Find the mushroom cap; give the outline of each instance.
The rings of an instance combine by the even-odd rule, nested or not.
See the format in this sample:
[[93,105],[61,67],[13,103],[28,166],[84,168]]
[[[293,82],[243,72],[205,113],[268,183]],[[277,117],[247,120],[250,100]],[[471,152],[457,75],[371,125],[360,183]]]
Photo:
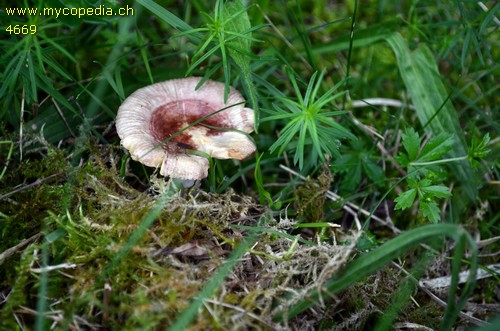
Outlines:
[[[200,76],[166,81],[141,88],[132,93],[119,107],[116,122],[116,128],[122,144],[130,153],[133,159],[151,167],[160,168],[160,174],[174,178],[195,180],[207,177],[209,164],[207,157],[187,153],[187,150],[196,150],[220,159],[243,159],[255,152],[256,147],[246,134],[252,133],[254,125],[254,110],[244,107],[245,100],[237,90],[231,88],[226,104],[224,101],[224,83],[207,80],[199,89],[195,89],[201,80]],[[196,125],[189,127],[193,123],[208,115],[208,117]]]

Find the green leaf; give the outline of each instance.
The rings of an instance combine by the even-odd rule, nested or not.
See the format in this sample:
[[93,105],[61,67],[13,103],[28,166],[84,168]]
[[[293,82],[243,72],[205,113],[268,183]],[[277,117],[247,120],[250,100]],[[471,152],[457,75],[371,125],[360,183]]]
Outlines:
[[[338,89],[345,84],[346,80],[347,79],[342,79],[342,80],[338,82],[314,102],[314,107],[323,109],[324,105],[341,96],[348,92],[344,91],[336,94],[332,96],[333,93]],[[320,82],[317,83],[320,84]]]
[[347,129],[340,124],[328,118],[321,115],[318,115],[314,117],[316,120],[321,122],[329,126],[330,132],[329,132],[333,137],[340,138],[346,138],[354,140],[357,138]]
[[42,36],[43,40],[50,44],[71,61],[76,64],[78,62],[73,55],[64,48],[59,44],[50,38]]
[[121,100],[125,100],[125,96],[122,84],[121,83],[121,77],[120,70],[119,66],[115,66],[115,76],[113,79],[111,72],[103,68],[102,73],[104,77],[117,95],[119,96]]
[[228,52],[235,62],[242,68],[249,67],[250,63],[247,57],[231,48],[239,49],[249,53],[251,52],[250,45],[251,47],[251,33],[247,33],[251,28],[251,24],[246,9],[241,0],[237,0],[228,2],[224,5],[223,14],[224,27],[226,32],[247,36],[249,38],[235,38],[228,42],[227,45],[229,49]]
[[422,202],[421,200],[420,205],[420,211],[421,209],[423,215],[431,221],[437,224],[440,220],[440,211],[438,207],[436,202],[432,201],[428,202]]
[[321,84],[321,81],[323,77],[323,71],[320,75],[316,84],[315,85],[316,80],[317,72],[316,70],[311,77],[309,84],[308,84],[306,92],[304,96],[304,100],[302,102],[305,106],[309,106],[314,99],[311,98],[311,94],[313,90],[313,86],[314,87],[315,95]]
[[481,141],[480,141],[475,137],[472,138],[471,145],[468,150],[468,159],[471,163],[475,169],[479,165],[479,161],[484,158],[489,154],[491,150],[487,147],[490,140],[489,133],[485,133],[487,134],[483,137]]
[[411,178],[408,178],[407,181],[410,188],[418,188],[419,186],[419,182]]
[[36,83],[35,73],[33,60],[32,59],[31,54],[28,53],[27,60],[27,65],[29,74],[29,78],[31,89],[31,97],[28,97],[30,92],[30,90],[26,91],[28,103],[33,97],[33,101],[38,102],[37,98]]
[[343,147],[341,155],[333,164],[332,169],[345,173],[345,175],[341,176],[341,184],[340,186],[343,191],[351,192],[359,185],[362,177],[367,177],[372,181],[378,185],[380,185],[384,177],[384,172],[376,162],[377,158],[373,153],[373,151],[367,150],[362,140],[351,140],[348,147]]
[[403,167],[408,167],[410,163],[410,159],[409,161],[407,154],[400,153],[396,158],[395,158],[398,163]]
[[55,62],[47,56],[42,55],[42,59],[44,63],[45,63],[53,69],[53,71],[57,72],[60,75],[65,78],[69,81],[73,81],[74,80],[65,70],[65,69],[60,66],[57,62]]
[[288,123],[282,131],[280,137],[274,142],[270,148],[270,152],[273,153],[279,146],[279,154],[283,153],[284,151],[288,146],[288,145],[295,135],[300,129],[302,125],[302,123],[295,119],[294,120]]
[[413,203],[416,197],[417,191],[416,189],[409,189],[409,190],[402,193],[395,199],[396,204],[395,208],[396,210],[401,209],[406,209],[412,206]]
[[346,190],[349,192],[352,192],[357,188],[361,181],[362,173],[362,167],[360,163],[356,162],[353,167],[352,166],[346,174],[344,179],[342,180],[341,189]]
[[313,145],[313,147],[320,157],[322,161],[325,161],[324,158],[322,151],[321,146],[319,139],[320,134],[319,133],[317,129],[317,127],[313,121],[310,121],[307,123]]
[[410,187],[420,188],[424,187],[429,186],[433,183],[432,182],[429,178],[425,178],[417,182],[414,183],[412,182]]
[[371,158],[367,157],[365,158],[364,158],[362,164],[361,162],[364,171],[371,180],[376,183],[380,182],[383,178],[384,173],[383,172],[382,168],[374,162]]
[[440,185],[431,185],[433,186],[429,186],[421,187],[421,190],[430,196],[438,198],[446,198],[451,196],[451,194],[448,187]]
[[301,125],[300,130],[299,136],[299,140],[297,144],[296,151],[294,157],[294,164],[300,163],[299,164],[299,169],[302,169],[304,164],[304,147],[306,143],[306,135],[308,130],[307,129],[308,123],[306,122],[305,124]]
[[420,138],[418,133],[412,128],[408,128],[402,135],[402,143],[408,155],[408,160],[412,161],[416,159],[420,148]]
[[425,178],[419,181],[418,181],[409,177],[407,179],[409,190],[400,194],[395,200],[397,203],[394,209],[405,209],[410,207],[413,203],[417,194],[420,202],[419,209],[425,217],[434,222],[439,221],[439,210],[436,202],[432,201],[437,198],[445,198],[451,196],[448,187],[441,185],[431,185],[432,183],[431,179]]
[[418,162],[425,162],[432,161],[436,160],[440,158],[452,149],[453,143],[453,139],[451,135],[443,133],[429,140],[424,146],[418,158]]

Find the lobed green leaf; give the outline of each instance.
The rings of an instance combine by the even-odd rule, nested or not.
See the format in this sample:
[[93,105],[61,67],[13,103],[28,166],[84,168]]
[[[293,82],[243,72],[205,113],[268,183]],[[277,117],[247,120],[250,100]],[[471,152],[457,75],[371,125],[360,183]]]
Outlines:
[[420,138],[418,133],[412,128],[408,128],[402,135],[402,143],[408,155],[408,160],[412,161],[416,159],[420,148]]
[[395,200],[396,204],[395,208],[396,210],[401,209],[406,209],[412,206],[416,197],[417,193],[416,189],[412,188],[400,194]]

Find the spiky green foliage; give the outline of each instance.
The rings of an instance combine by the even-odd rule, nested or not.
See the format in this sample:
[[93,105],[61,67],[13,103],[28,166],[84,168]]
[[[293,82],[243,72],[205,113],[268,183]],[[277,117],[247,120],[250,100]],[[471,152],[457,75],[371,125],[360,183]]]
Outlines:
[[316,164],[317,160],[326,161],[325,154],[330,157],[339,156],[338,149],[340,143],[339,139],[349,138],[356,139],[346,128],[331,118],[345,114],[345,111],[337,110],[331,110],[333,101],[346,93],[336,91],[343,85],[343,81],[339,82],[322,94],[318,94],[325,74],[315,72],[311,77],[304,94],[300,88],[293,72],[288,71],[288,75],[296,96],[296,101],[280,93],[275,97],[279,103],[272,104],[274,109],[265,111],[271,115],[262,119],[262,122],[276,120],[286,120],[286,124],[280,133],[280,137],[270,147],[270,153],[277,151],[280,155],[291,145],[292,139],[297,138],[293,161],[302,169],[305,162],[307,145],[312,145],[312,149],[307,154],[307,161],[309,165]]

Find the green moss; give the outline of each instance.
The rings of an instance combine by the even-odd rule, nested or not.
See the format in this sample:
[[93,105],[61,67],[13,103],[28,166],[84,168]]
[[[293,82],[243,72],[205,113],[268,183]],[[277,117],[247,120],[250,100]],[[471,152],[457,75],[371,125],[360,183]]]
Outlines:
[[330,185],[333,180],[332,174],[327,167],[324,167],[323,172],[315,179],[309,179],[303,184],[298,187],[295,192],[298,216],[306,222],[318,222],[323,220],[324,206],[326,198],[326,194],[330,187]]
[[22,306],[30,306],[35,302],[29,295],[29,289],[31,289],[35,280],[30,277],[30,267],[36,257],[34,253],[37,248],[37,245],[32,245],[24,251],[20,260],[15,269],[15,278],[9,280],[13,281],[9,284],[13,284],[10,290],[8,299],[2,306],[0,322],[1,329],[6,330],[13,330],[17,329],[17,323],[12,312]]
[[[68,328],[79,323],[77,316],[83,317],[91,325],[101,325],[109,328],[148,329],[171,323],[198,292],[206,280],[222,263],[222,258],[241,237],[241,233],[228,230],[229,222],[255,208],[251,199],[237,195],[231,190],[224,194],[213,194],[202,192],[171,192],[170,202],[141,239],[104,280],[104,284],[97,281],[112,260],[124,247],[129,237],[134,233],[157,200],[157,191],[169,185],[162,180],[153,177],[149,191],[142,191],[133,187],[119,175],[117,164],[119,156],[113,147],[102,147],[91,143],[86,148],[89,160],[80,168],[70,168],[63,152],[47,152],[46,158],[23,161],[7,178],[9,182],[17,182],[21,176],[30,181],[56,174],[52,180],[40,183],[16,194],[17,204],[1,200],[9,220],[1,226],[5,236],[11,235],[10,241],[2,242],[3,250],[17,244],[26,233],[38,233],[44,227],[47,238],[51,238],[49,247],[50,265],[61,265],[63,269],[48,272],[48,292],[43,294],[49,299],[50,309],[64,311],[64,322],[59,326]],[[22,261],[10,258],[7,265],[16,267],[2,273],[3,286],[14,284],[12,292],[2,310],[4,325],[13,327],[15,323],[12,313],[22,305],[35,309],[39,288],[28,284],[37,284],[37,276],[30,269],[37,243],[25,250]],[[190,256],[189,252],[169,253],[174,249],[190,243],[209,248],[202,257]],[[208,316],[197,322],[201,325],[211,325],[214,321]]]

